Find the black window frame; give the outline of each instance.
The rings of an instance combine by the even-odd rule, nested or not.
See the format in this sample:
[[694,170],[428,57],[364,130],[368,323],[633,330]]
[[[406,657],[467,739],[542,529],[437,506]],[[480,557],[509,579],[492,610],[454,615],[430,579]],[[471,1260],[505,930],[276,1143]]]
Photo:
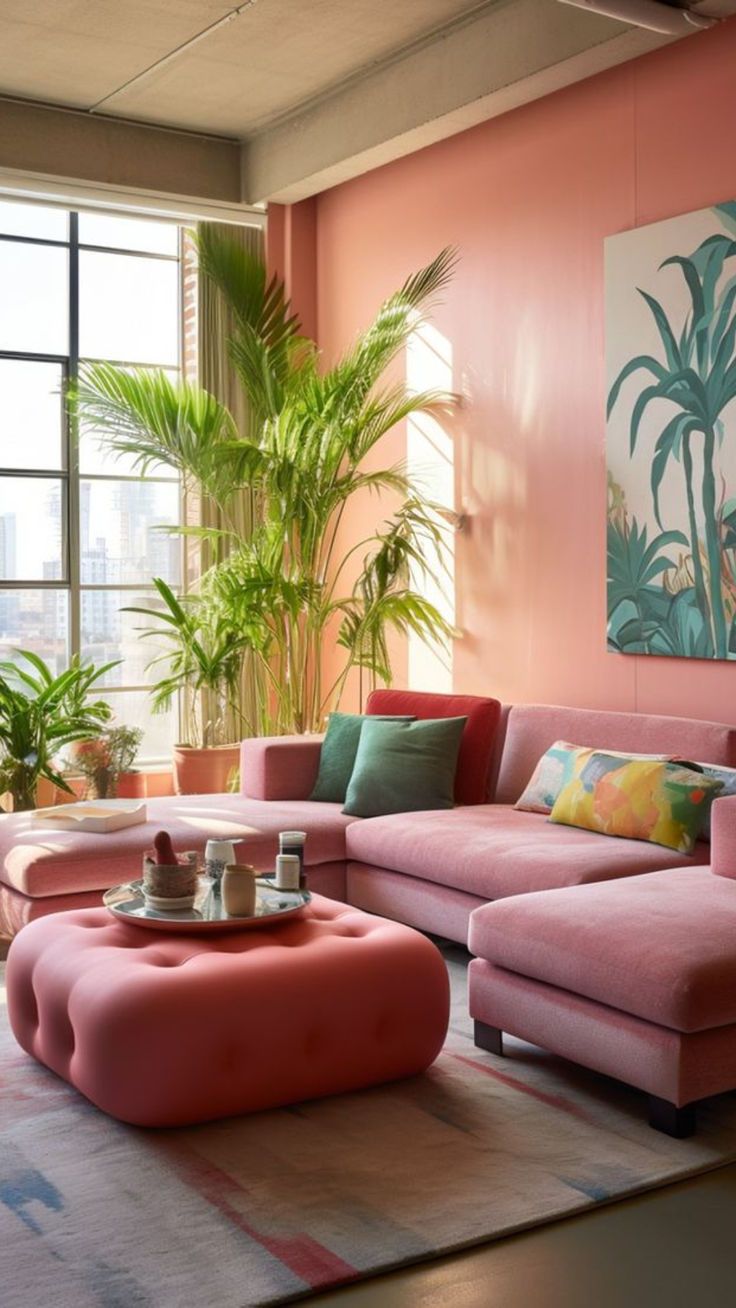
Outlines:
[[[183,229],[176,220],[152,219],[179,228],[177,254],[172,254],[82,242],[79,236],[79,210],[58,205],[68,216],[68,240],[0,232],[0,242],[62,249],[68,251],[68,350],[66,354],[0,349],[0,360],[54,364],[60,366],[64,393],[79,378],[80,362],[109,362],[121,367],[159,369],[184,375],[183,290]],[[154,363],[128,359],[102,359],[80,355],[80,253],[86,251],[176,263],[179,268],[177,295],[177,363]],[[62,399],[61,467],[57,469],[0,466],[0,478],[51,480],[61,483],[61,576],[57,578],[0,578],[0,592],[21,591],[65,591],[68,595],[68,622],[67,641],[69,658],[81,652],[82,595],[86,592],[125,591],[139,595],[144,592],[157,595],[151,579],[141,582],[111,582],[91,583],[82,581],[80,524],[82,482],[177,484],[178,488],[178,522],[183,521],[184,488],[181,476],[172,470],[172,476],[81,472],[77,422]],[[152,688],[146,682],[99,686],[101,697],[147,692]],[[146,216],[114,209],[88,211],[112,217],[141,219]],[[179,589],[184,585],[185,551],[181,541]],[[163,762],[163,758],[141,756],[141,762],[148,764]],[[176,735],[180,729],[181,706],[177,704],[175,717]],[[39,208],[51,207],[39,201]]]

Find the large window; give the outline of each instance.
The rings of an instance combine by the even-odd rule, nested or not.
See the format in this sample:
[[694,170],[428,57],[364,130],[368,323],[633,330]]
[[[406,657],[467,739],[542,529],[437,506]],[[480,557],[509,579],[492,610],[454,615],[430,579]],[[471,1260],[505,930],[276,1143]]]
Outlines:
[[81,360],[104,360],[125,366],[162,367],[176,376],[180,366],[180,231],[176,224],[100,213],[82,213],[0,200],[0,658],[9,658],[16,647],[33,649],[59,670],[74,652],[100,663],[117,658],[123,662],[109,674],[104,692],[119,722],[145,728],[141,757],[150,761],[166,757],[176,734],[176,713],[152,717],[146,691],[152,676],[145,667],[157,651],[139,636],[144,619],[122,611],[127,606],[153,603],[152,577],[161,576],[176,588],[181,582],[182,552],[179,538],[159,529],[181,521],[180,483],[166,466],[143,479],[125,458],[116,458],[90,433],[72,431],[63,400],[65,383],[76,376]]

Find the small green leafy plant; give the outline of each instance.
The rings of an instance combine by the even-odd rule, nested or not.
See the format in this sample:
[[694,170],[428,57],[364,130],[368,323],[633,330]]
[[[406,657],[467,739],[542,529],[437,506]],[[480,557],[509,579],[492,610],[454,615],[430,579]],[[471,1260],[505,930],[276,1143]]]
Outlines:
[[186,712],[185,734],[187,743],[200,741],[203,749],[226,743],[225,723],[228,708],[236,708],[243,654],[249,643],[247,632],[233,623],[232,613],[201,603],[197,597],[183,596],[180,601],[161,578],[153,578],[163,606],[154,610],[130,605],[125,611],[140,614],[158,624],[142,630],[141,634],[164,644],[163,652],[152,659],[150,667],[162,664],[166,669],[151,691],[153,712],[166,711],[176,695],[181,695]]
[[86,778],[85,799],[100,799],[116,797],[120,776],[132,770],[144,733],[142,729],[120,725],[106,728],[95,738],[79,741],[72,746],[70,761],[70,770]]
[[112,662],[98,667],[74,657],[68,669],[55,676],[44,660],[32,651],[17,650],[20,662],[0,661],[0,792],[12,795],[14,811],[34,809],[37,782],[43,777],[67,793],[74,793],[58,769],[57,758],[70,743],[96,736],[111,717],[111,709],[104,700],[91,698],[93,687],[116,663]]

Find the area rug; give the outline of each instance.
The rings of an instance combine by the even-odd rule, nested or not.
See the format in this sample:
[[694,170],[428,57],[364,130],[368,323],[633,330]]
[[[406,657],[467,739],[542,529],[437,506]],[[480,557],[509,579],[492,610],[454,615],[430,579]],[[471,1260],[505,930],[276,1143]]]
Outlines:
[[586,1208],[722,1165],[736,1157],[736,1096],[721,1096],[702,1107],[698,1136],[678,1143],[647,1128],[644,1096],[511,1040],[504,1060],[474,1049],[465,1000],[465,956],[452,948],[445,952],[454,988],[452,1028],[444,1052],[428,1074],[385,1087],[185,1130],[156,1131],[127,1127],[104,1116],[20,1051],[9,1032],[3,1000],[0,1016],[0,1296],[4,1308],[50,1303],[56,1308],[181,1308],[192,1303],[228,1308],[260,1308],[579,1212]]

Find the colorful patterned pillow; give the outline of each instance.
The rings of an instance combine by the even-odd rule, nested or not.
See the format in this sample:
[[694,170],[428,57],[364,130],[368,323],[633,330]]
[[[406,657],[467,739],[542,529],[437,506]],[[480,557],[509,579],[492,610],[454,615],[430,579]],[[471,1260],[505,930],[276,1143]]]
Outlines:
[[[514,805],[515,809],[549,815],[561,791],[573,777],[575,763],[580,753],[588,753],[596,747],[576,745],[558,739],[541,757],[523,793]],[[673,756],[665,754],[644,755],[606,751],[610,756],[625,759],[644,759],[669,760]]]
[[620,756],[600,751],[580,751],[574,765],[574,776],[564,787],[553,807],[550,817],[551,821],[610,835],[656,843],[685,854],[691,853],[714,798],[721,793],[724,784],[676,762],[643,759],[627,761]]
[[[704,775],[709,778],[723,782],[723,788],[719,793],[718,797],[736,796],[736,769],[718,766],[706,763],[700,763],[696,765],[702,769]],[[710,806],[699,838],[706,841],[710,841]]]

